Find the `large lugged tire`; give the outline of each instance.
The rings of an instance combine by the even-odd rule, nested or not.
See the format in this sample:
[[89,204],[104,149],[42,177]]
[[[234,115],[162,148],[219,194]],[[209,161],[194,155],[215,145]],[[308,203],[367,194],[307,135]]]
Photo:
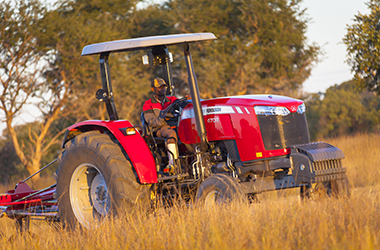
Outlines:
[[97,131],[91,131],[79,135],[74,138],[65,145],[65,151],[62,152],[59,158],[59,164],[57,184],[57,188],[59,215],[64,224],[69,227],[73,228],[79,225],[86,228],[96,228],[103,219],[112,214],[116,214],[120,211],[131,211],[137,208],[148,208],[149,204],[149,186],[139,184],[131,164],[124,155],[121,149],[117,144],[113,142],[107,134],[101,134]]
[[204,205],[207,210],[216,204],[221,204],[233,201],[247,202],[247,198],[242,189],[236,181],[230,177],[222,174],[216,174],[209,177],[204,181],[201,184],[198,189],[196,197],[198,204]]
[[345,174],[343,179],[336,180],[331,182],[330,185],[331,185],[331,189],[332,195],[343,197],[342,196],[350,197],[350,186],[349,181],[346,174]]
[[321,198],[328,197],[349,197],[350,195],[350,189],[349,191],[350,185],[347,176],[346,174],[343,179],[336,180],[325,182],[320,182],[315,185],[314,188],[306,188],[305,186],[303,191],[301,187],[301,198],[302,200],[307,199],[317,200]]

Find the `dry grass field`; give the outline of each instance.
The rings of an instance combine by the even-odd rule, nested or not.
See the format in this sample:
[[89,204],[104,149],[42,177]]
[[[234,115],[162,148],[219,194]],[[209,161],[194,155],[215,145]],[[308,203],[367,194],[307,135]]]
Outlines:
[[275,192],[264,194],[259,196],[260,203],[250,205],[235,203],[215,207],[212,212],[196,207],[178,207],[158,211],[154,214],[147,216],[143,214],[127,214],[101,225],[98,229],[89,231],[72,231],[55,229],[42,222],[33,222],[31,226],[31,233],[23,236],[16,235],[13,221],[6,218],[0,219],[0,249],[216,249],[220,250],[225,249],[380,249],[380,184],[378,180],[380,172],[380,136],[373,134],[365,134],[351,137],[345,137],[324,140],[342,149],[346,156],[344,163],[347,168],[349,180],[351,184],[351,197],[329,198],[301,203],[296,190],[285,192]]

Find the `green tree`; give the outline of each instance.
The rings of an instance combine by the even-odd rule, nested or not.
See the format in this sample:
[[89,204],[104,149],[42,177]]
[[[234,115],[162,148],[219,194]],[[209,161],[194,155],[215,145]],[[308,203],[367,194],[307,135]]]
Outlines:
[[[0,2],[1,8],[0,13],[1,17],[0,26],[1,37],[0,66],[1,75],[0,98],[0,108],[5,112],[7,128],[6,136],[10,138],[16,153],[22,164],[31,174],[37,171],[43,162],[42,157],[46,155],[51,147],[57,144],[65,129],[55,123],[59,119],[62,125],[67,117],[74,117],[78,120],[84,117],[90,119],[96,116],[104,119],[104,106],[94,102],[94,94],[95,84],[101,86],[99,78],[99,67],[93,57],[80,57],[81,49],[88,43],[120,38],[121,30],[116,33],[109,27],[121,27],[121,22],[125,23],[125,18],[136,2],[120,1],[108,2],[92,0],[64,1],[58,3],[57,8],[49,11],[38,0],[24,1],[19,0],[12,4],[5,1]],[[20,114],[20,110],[29,102],[32,97],[43,115],[35,126],[22,126],[28,129],[28,137],[21,136],[21,130],[16,130],[13,119]],[[89,90],[94,91],[89,95]]]
[[[8,130],[5,130],[0,140],[0,183],[14,183],[20,181],[21,178],[24,178],[30,174],[21,162],[14,149],[12,141]],[[38,134],[40,131],[41,121],[36,121],[29,123],[14,126],[14,130],[16,131],[18,140],[19,140],[24,153],[27,159],[32,158],[35,151],[35,142],[31,141],[30,134],[33,133]],[[57,157],[60,147],[60,143],[54,143],[45,150],[44,151],[43,156],[40,161],[41,167],[47,164]],[[63,129],[63,127],[68,126],[67,122],[59,120],[51,124],[51,129],[59,130],[59,131]],[[48,175],[51,176],[56,169],[57,165],[55,165],[42,172],[40,176],[44,176]],[[51,141],[56,134],[52,133],[48,133],[44,138],[45,141]]]
[[[46,19],[51,28],[46,34],[57,34],[50,40],[56,54],[53,64],[58,71],[52,72],[57,82],[62,81],[63,76],[74,84],[71,90],[76,98],[69,105],[87,119],[97,118],[106,119],[104,106],[93,98],[93,90],[100,87],[100,80],[96,56],[82,58],[78,56],[84,45],[92,43],[118,39],[164,34],[211,31],[217,35],[218,41],[211,43],[200,43],[192,46],[195,65],[203,99],[224,95],[245,94],[256,92],[267,92],[289,94],[298,89],[309,74],[311,62],[315,61],[318,53],[318,47],[305,45],[305,33],[307,21],[302,10],[299,9],[299,1],[278,0],[269,2],[257,0],[233,1],[222,0],[210,2],[204,1],[169,1],[161,5],[150,5],[143,9],[136,9],[134,0],[124,5],[117,4],[107,7],[107,12],[96,0],[62,1],[56,10],[52,11]],[[157,69],[148,69],[141,65],[141,52],[134,52],[127,56],[112,54],[110,60],[112,78],[116,103],[121,117],[137,122],[143,101],[149,97],[149,79],[161,74]],[[182,95],[189,92],[186,86],[187,78],[183,60],[176,60],[183,57],[181,48],[170,47],[175,52],[174,73],[174,81],[177,86],[177,94]],[[88,107],[84,111],[80,106]]]
[[[42,156],[48,149],[52,145],[57,141],[59,134],[50,138],[52,140],[45,140],[53,121],[57,116],[63,104],[61,100],[65,98],[65,91],[60,92],[58,97],[51,94],[43,78],[43,73],[45,69],[45,59],[49,51],[49,49],[39,44],[39,37],[43,36],[44,31],[41,27],[41,21],[46,11],[42,4],[38,0],[23,1],[19,0],[12,4],[6,1],[0,1],[0,48],[0,70],[1,74],[0,78],[1,82],[0,89],[0,109],[5,113],[5,120],[7,127],[7,134],[12,142],[16,154],[29,173],[39,170]],[[27,148],[24,147],[25,143],[20,137],[20,131],[15,129],[14,118],[20,115],[20,111],[30,102],[32,98],[37,102],[41,103],[48,98],[52,102],[49,109],[43,108],[41,110],[47,112],[42,122],[39,122],[38,130],[29,130],[28,135],[29,141],[33,143],[33,147]]]
[[199,0],[169,0],[164,7],[168,12],[168,20],[177,33],[198,32],[213,32],[219,39],[211,43],[196,44],[191,48],[197,51],[194,55],[194,61],[203,99],[226,95],[258,93],[274,93],[291,94],[300,88],[303,82],[310,74],[311,63],[316,61],[320,49],[315,45],[307,45],[305,34],[307,26],[307,19],[297,0],[240,0],[236,1],[224,0],[213,1]]
[[341,85],[335,85],[326,90],[326,94],[312,94],[307,101],[307,114],[310,132],[312,139],[357,133],[360,132],[371,132],[379,130],[380,112],[380,98],[376,96],[373,92],[364,92],[360,93],[355,90],[355,85],[354,81],[343,82]]
[[366,15],[359,13],[355,16],[353,25],[347,27],[347,33],[343,39],[343,41],[347,47],[347,63],[351,66],[351,70],[354,74],[354,78],[356,82],[356,86],[360,89],[364,89],[366,88],[370,91],[376,91],[379,95],[380,91],[380,12],[380,0],[372,0],[367,3],[370,13]]
[[[65,108],[74,113],[78,120],[89,119],[107,119],[106,112],[104,104],[97,101],[94,97],[95,91],[101,87],[101,82],[99,68],[98,56],[91,56],[81,57],[81,51],[85,45],[101,42],[131,38],[139,35],[139,31],[144,34],[143,30],[137,31],[135,25],[146,25],[145,21],[146,17],[138,12],[135,8],[137,1],[132,1],[119,0],[110,2],[93,0],[61,1],[57,7],[45,16],[46,35],[43,39],[45,46],[50,46],[53,50],[53,56],[50,62],[51,70],[47,74],[49,81],[69,83],[71,94],[70,102]],[[141,54],[120,54],[110,54],[110,67],[116,105],[122,118],[127,119],[139,117],[137,110],[141,110],[140,98],[149,92],[149,85],[150,71],[146,72],[141,62]],[[141,82],[147,84],[142,86]]]

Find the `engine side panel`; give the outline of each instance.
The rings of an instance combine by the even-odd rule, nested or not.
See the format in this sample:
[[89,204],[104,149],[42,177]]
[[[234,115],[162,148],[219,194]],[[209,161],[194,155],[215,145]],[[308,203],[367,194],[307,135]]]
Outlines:
[[129,121],[124,120],[110,121],[92,120],[78,123],[73,125],[68,128],[69,133],[66,134],[64,141],[64,144],[67,140],[66,138],[70,133],[70,132],[75,134],[75,131],[81,130],[79,131],[99,130],[102,132],[108,131],[112,133],[116,138],[124,149],[129,157],[131,162],[134,167],[139,179],[140,183],[145,184],[150,184],[157,183],[157,175],[156,170],[155,161],[151,152],[145,141],[141,136],[137,130],[135,135],[124,135],[121,130],[122,129],[128,127],[134,127]]

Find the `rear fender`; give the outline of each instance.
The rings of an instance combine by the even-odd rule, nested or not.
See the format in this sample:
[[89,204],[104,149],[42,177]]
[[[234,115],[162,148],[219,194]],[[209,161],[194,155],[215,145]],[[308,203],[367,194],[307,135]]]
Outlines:
[[135,135],[125,135],[125,128],[134,127],[129,121],[123,120],[111,121],[91,120],[74,124],[68,128],[63,140],[62,148],[64,148],[67,141],[84,132],[96,130],[100,131],[102,133],[109,132],[116,138],[127,154],[138,176],[140,183],[145,184],[150,184],[157,183],[157,177],[155,160],[150,150],[145,141],[137,130]]

